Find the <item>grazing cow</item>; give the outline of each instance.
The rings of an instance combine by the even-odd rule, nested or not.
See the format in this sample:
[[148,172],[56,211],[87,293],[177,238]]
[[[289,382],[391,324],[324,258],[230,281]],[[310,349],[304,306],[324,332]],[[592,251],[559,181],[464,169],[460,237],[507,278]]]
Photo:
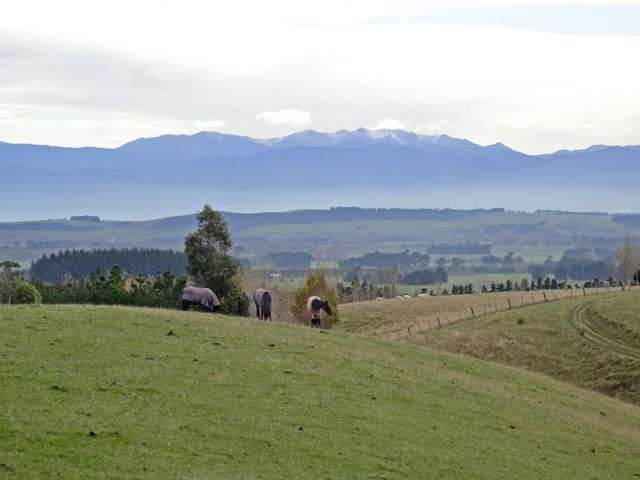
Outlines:
[[256,289],[253,293],[253,298],[256,308],[256,314],[258,319],[263,320],[271,320],[272,299],[271,295],[267,290],[263,289]]
[[333,314],[328,301],[316,296],[312,296],[308,298],[307,305],[307,313],[309,314],[311,321],[311,328],[320,328],[321,324],[321,311],[323,310],[330,316]]
[[191,287],[185,287],[181,293],[180,299],[182,304],[182,308],[186,310],[193,305],[202,307],[211,312],[215,312],[219,310],[221,305],[219,300],[213,291],[209,288]]

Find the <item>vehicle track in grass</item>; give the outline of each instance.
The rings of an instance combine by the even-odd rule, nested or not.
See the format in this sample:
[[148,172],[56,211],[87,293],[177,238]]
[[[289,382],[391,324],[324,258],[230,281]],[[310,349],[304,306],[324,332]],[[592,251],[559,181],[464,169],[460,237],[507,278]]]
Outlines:
[[607,334],[607,329],[595,319],[593,314],[596,308],[597,300],[593,300],[576,307],[570,319],[571,324],[585,340],[598,347],[623,357],[640,360],[640,349],[634,346],[628,344],[618,338],[615,338]]

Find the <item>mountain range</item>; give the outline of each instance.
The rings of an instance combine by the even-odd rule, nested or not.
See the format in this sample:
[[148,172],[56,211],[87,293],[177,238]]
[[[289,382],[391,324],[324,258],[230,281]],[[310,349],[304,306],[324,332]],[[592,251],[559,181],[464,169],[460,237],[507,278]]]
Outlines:
[[469,141],[444,135],[428,136],[402,130],[359,130],[324,133],[309,130],[278,138],[262,139],[211,132],[138,139],[113,149],[92,147],[74,148],[0,142],[0,171],[3,179],[0,194],[0,221],[87,213],[122,218],[154,217],[197,209],[205,203],[231,210],[281,210],[351,204],[379,207],[387,206],[473,208],[502,206],[513,209],[532,210],[542,208],[574,210],[640,211],[640,196],[635,185],[640,177],[640,146],[615,146],[597,145],[581,150],[564,150],[544,155],[527,155],[500,144],[482,146]]

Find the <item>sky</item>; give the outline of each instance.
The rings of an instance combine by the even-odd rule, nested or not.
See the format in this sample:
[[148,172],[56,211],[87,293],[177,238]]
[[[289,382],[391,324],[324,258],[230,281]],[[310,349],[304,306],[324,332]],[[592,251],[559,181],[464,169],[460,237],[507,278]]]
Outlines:
[[24,0],[5,4],[0,19],[0,141],[113,148],[133,139],[171,133],[214,131],[269,138],[307,129],[326,131],[360,128],[401,128],[429,135],[446,134],[484,144],[501,142],[526,153],[544,153],[566,148],[581,148],[594,144],[640,145],[640,1],[451,0],[337,1],[254,1],[138,0],[134,1]]

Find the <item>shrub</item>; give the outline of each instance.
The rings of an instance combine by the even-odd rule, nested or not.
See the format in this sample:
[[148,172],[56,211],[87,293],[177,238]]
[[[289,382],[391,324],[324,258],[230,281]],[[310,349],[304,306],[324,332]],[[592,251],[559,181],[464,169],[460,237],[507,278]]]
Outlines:
[[239,281],[234,281],[234,283],[229,286],[224,296],[220,296],[221,308],[219,313],[231,315],[249,316],[250,298],[238,285]]
[[23,281],[19,283],[13,293],[12,302],[16,304],[40,304],[42,301],[42,297],[40,293],[35,286],[28,282]]
[[305,320],[307,299],[311,296],[316,296],[329,301],[333,314],[330,320],[331,323],[337,323],[339,320],[338,305],[338,297],[335,289],[330,286],[323,271],[312,271],[307,276],[304,285],[297,289],[294,294],[295,299],[292,308],[293,314],[300,320]]

